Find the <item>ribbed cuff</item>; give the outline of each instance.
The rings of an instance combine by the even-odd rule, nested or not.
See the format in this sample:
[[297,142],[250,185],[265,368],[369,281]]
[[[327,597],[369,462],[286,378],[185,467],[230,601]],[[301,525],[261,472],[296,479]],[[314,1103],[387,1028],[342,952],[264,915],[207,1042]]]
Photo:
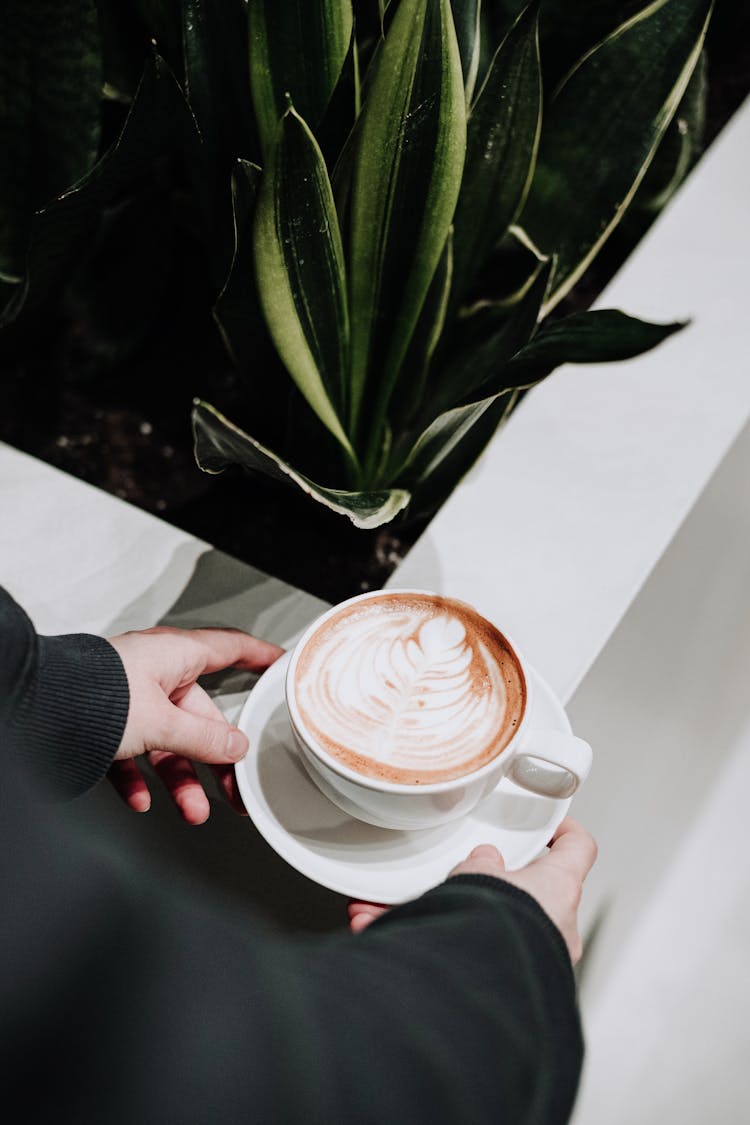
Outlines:
[[550,937],[567,964],[571,963],[570,953],[560,930],[536,899],[527,892],[502,878],[479,873],[454,875],[445,881],[447,885],[455,883],[472,884],[492,889],[510,899],[528,916],[534,918],[543,924]]
[[23,756],[54,797],[69,798],[81,794],[98,782],[108,770],[121,741],[129,710],[129,691],[126,675],[118,653],[105,639],[88,633],[38,638],[38,674],[32,690],[28,692],[17,714],[14,725]]

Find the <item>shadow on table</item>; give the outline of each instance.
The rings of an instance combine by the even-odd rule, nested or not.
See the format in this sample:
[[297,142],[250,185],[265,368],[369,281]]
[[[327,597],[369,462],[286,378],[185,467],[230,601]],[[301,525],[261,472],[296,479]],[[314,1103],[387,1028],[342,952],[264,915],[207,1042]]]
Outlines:
[[[106,780],[71,806],[71,816],[88,820],[92,833],[111,838],[124,849],[135,850],[142,862],[161,866],[168,879],[181,878],[196,886],[203,885],[214,893],[240,901],[282,928],[294,930],[323,931],[346,926],[346,899],[308,880],[285,862],[266,843],[247,817],[239,817],[221,798],[210,774],[205,775],[212,808],[210,819],[200,827],[186,826],[150,769],[146,768],[152,793],[152,807],[148,814],[136,814],[127,809]],[[313,617],[327,608],[326,604],[211,548],[197,559],[187,583],[158,623],[182,627],[235,626],[287,647]],[[253,678],[236,672],[223,683],[212,683],[212,690],[246,692],[252,686]],[[128,620],[147,622],[136,606],[128,607]],[[143,595],[154,605],[153,590]]]

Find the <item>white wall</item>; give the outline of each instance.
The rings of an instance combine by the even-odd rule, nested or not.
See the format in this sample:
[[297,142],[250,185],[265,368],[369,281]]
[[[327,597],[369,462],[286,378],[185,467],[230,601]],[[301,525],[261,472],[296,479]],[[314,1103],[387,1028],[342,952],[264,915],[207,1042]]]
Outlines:
[[750,1121],[750,1085],[746,1072],[750,1032],[750,697],[750,428],[743,431],[569,705],[573,727],[595,747],[594,769],[570,811],[595,833],[601,853],[584,892],[583,920],[589,934],[601,922],[583,962],[581,1000],[588,1049],[574,1125],[648,1125],[679,1120],[680,1125],[702,1125],[710,1119],[729,1125]]

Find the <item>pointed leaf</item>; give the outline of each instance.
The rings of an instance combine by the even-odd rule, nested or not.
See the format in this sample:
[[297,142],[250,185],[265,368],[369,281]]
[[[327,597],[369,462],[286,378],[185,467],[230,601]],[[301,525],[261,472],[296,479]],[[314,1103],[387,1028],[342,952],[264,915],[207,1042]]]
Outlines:
[[181,39],[181,3],[176,0],[135,0],[135,6],[139,11],[144,24],[147,29],[149,37],[175,74],[179,74]]
[[185,92],[201,133],[202,143],[186,170],[197,213],[200,219],[199,232],[204,243],[211,285],[216,292],[225,278],[232,259],[233,241],[230,184],[232,168],[237,157],[254,155],[258,159],[260,152],[249,95],[249,72],[246,52],[237,47],[247,39],[247,13],[243,0],[224,0],[220,5],[205,0],[183,0],[181,5]]
[[437,467],[453,450],[465,435],[495,401],[495,396],[490,396],[482,400],[441,413],[422,433],[416,442],[399,476],[403,475],[407,479],[416,487],[434,472]]
[[633,201],[633,211],[641,210],[653,214],[661,210],[679,187],[701,154],[703,147],[707,105],[708,83],[706,49],[704,48],[681,102],[664,136]]
[[0,17],[0,249],[0,273],[13,280],[21,278],[33,212],[86,175],[96,159],[99,138],[102,66],[95,0],[41,0],[31,6],[26,0],[4,0]]
[[541,266],[549,260],[531,241],[524,230],[514,223],[507,231],[495,248],[472,288],[466,310],[461,314],[472,313],[484,306],[489,305],[510,309],[519,303],[525,296],[537,277]]
[[[437,412],[514,388],[517,384],[508,372],[508,360],[520,350],[534,335],[547,289],[553,263],[548,259],[539,269],[535,280],[519,304],[509,313],[505,312],[499,323],[491,317],[493,310],[487,309],[487,334],[479,341],[476,330],[468,335],[475,337],[446,365],[430,404],[433,411]],[[481,319],[479,313],[468,320]]]
[[480,56],[481,40],[480,34],[481,26],[481,0],[451,0],[451,5],[464,78],[465,98],[468,106],[471,102],[476,80]]
[[178,84],[164,61],[154,52],[149,56],[133,103],[117,140],[85,177],[72,188],[35,214],[32,224],[24,279],[3,312],[0,326],[4,327],[37,306],[62,274],[71,255],[80,241],[99,220],[102,209],[127,185],[150,168],[153,160],[179,148],[189,152],[200,143],[195,122]]
[[[327,167],[334,170],[337,162],[351,135],[360,111],[360,82],[358,48],[355,36],[352,34],[349,47],[336,85],[323,115],[315,130],[315,135],[326,160]],[[331,177],[333,185],[333,171]]]
[[379,457],[382,425],[387,405],[445,243],[459,190],[465,149],[465,108],[462,73],[449,0],[401,0],[376,60],[358,124],[351,193],[350,282],[352,327],[351,416],[353,426],[359,423],[368,375],[374,380],[372,413],[367,418],[367,432],[373,436],[369,450]]
[[219,4],[204,0],[183,0],[182,7],[186,94],[201,131],[205,145],[217,145],[219,138],[234,157],[255,158],[259,157],[259,147],[249,90],[250,75],[247,53],[237,47],[247,37],[247,12],[244,0],[224,0]]
[[453,255],[453,237],[451,231],[429,289],[411,341],[404,365],[404,375],[397,385],[392,405],[392,413],[398,421],[408,419],[417,410],[425,393],[431,362],[443,330],[451,286]]
[[712,0],[656,0],[621,26],[583,59],[563,82],[545,114],[537,170],[520,223],[544,252],[555,254],[557,262],[547,311],[554,307],[578,280],[625,212],[684,93],[700,54],[712,6]]
[[454,290],[451,301],[453,308],[462,301],[471,282],[501,237],[512,223],[523,205],[534,169],[541,122],[541,78],[538,38],[538,6],[535,2],[524,10],[498,49],[482,87],[471,110],[467,130],[467,151],[463,180],[455,217]]
[[231,465],[238,465],[248,470],[259,471],[279,481],[297,486],[314,500],[339,514],[344,515],[358,528],[371,529],[390,522],[410,501],[410,493],[402,489],[383,489],[376,491],[356,491],[332,489],[318,485],[237,427],[208,403],[195,399],[193,414],[193,427],[196,461],[203,471],[216,474]]
[[[418,464],[401,478],[404,484],[410,487],[412,498],[409,507],[411,518],[421,521],[432,517],[464,475],[471,470],[500,425],[506,421],[517,403],[520,392],[512,391],[495,397],[487,408],[475,418],[470,426],[464,426],[460,440],[451,443],[451,448],[444,451],[444,455],[436,458],[419,473],[419,483],[412,483],[412,472],[421,468]],[[425,447],[425,464],[428,451]],[[465,415],[462,421],[469,420]]]
[[213,307],[213,316],[221,333],[228,351],[237,365],[247,369],[253,351],[257,349],[258,332],[266,330],[260,310],[255,282],[252,242],[252,224],[256,198],[262,170],[251,162],[240,160],[232,178],[234,248],[230,271]]
[[631,358],[654,348],[668,337],[686,326],[684,322],[662,324],[643,321],[613,308],[578,313],[542,326],[532,341],[519,350],[507,366],[504,373],[514,387],[538,382],[542,372],[546,373],[565,363],[603,363]]
[[314,128],[322,116],[338,80],[350,43],[353,20],[351,0],[249,0],[248,7],[251,88],[256,117],[264,150],[274,140],[279,120],[286,110],[288,94],[303,118]]
[[257,288],[266,322],[278,352],[290,375],[316,414],[352,457],[352,449],[340,420],[346,407],[346,380],[349,334],[344,265],[340,234],[331,188],[322,154],[305,121],[291,107],[282,119],[263,174],[256,208],[254,239]]

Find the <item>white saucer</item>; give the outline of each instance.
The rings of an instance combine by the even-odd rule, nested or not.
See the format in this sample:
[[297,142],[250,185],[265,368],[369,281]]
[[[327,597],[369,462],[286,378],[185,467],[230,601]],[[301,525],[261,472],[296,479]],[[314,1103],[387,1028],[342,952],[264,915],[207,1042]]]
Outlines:
[[[235,768],[242,800],[256,827],[275,851],[298,871],[331,890],[356,899],[391,904],[408,901],[443,881],[453,866],[465,858],[476,844],[494,844],[504,857],[507,869],[519,868],[541,853],[566,813],[571,800],[538,797],[506,779],[466,818],[437,828],[418,831],[402,831],[377,828],[346,815],[321,794],[307,774],[294,749],[284,698],[284,676],[290,653],[285,654],[261,676],[245,702],[236,724],[248,735],[250,752]],[[545,681],[532,668],[535,690],[533,726],[570,732],[571,727],[563,707]]]

